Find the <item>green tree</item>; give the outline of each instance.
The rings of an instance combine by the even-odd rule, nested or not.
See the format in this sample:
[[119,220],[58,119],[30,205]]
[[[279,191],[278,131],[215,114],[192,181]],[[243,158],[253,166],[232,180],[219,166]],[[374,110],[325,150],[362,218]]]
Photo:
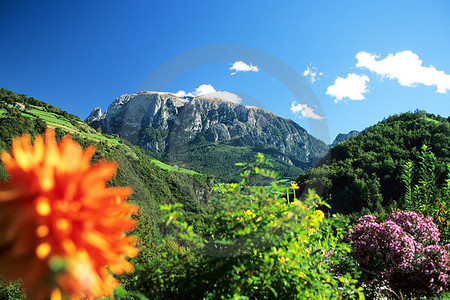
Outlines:
[[[339,217],[325,218],[323,212],[317,209],[321,205],[327,205],[311,190],[303,201],[296,199],[288,202],[286,198],[287,188],[277,180],[277,174],[262,167],[266,161],[263,155],[258,155],[255,163],[241,165],[244,169],[241,183],[223,184],[216,186],[216,196],[212,202],[216,212],[209,233],[203,236],[197,235],[190,224],[181,220],[183,214],[173,204],[162,207],[167,213],[167,221],[163,226],[176,232],[175,236],[170,234],[163,243],[146,252],[136,263],[136,272],[123,280],[125,289],[139,292],[153,299],[332,299],[364,297],[360,289],[356,288],[355,272],[343,269],[332,271],[343,261],[349,259],[350,246],[341,240],[345,234],[345,229],[332,226],[335,219],[342,221]],[[257,186],[250,184],[254,175],[269,177],[273,180],[271,186]]]
[[428,146],[422,145],[422,150],[418,157],[418,162],[416,165],[411,161],[404,164],[403,168],[402,179],[405,186],[404,205],[404,209],[423,213],[424,215],[433,217],[433,219],[438,226],[441,234],[441,238],[446,242],[450,242],[450,219],[449,215],[450,207],[450,163],[446,163],[446,178],[443,184],[439,186],[436,182],[436,178],[440,175],[438,171],[438,163],[435,155],[430,151]]
[[[306,191],[311,186],[322,184],[323,191],[320,195],[329,202],[334,212],[347,213],[359,212],[363,209],[379,209],[383,207],[393,207],[403,196],[405,192],[401,174],[405,163],[416,160],[423,144],[428,145],[434,152],[437,162],[437,174],[443,174],[445,163],[450,163],[450,122],[442,117],[418,111],[417,113],[406,113],[392,116],[373,126],[366,129],[357,136],[338,144],[330,150],[328,157],[324,159],[313,169],[300,175],[297,181],[300,188]],[[359,182],[368,183],[376,179],[379,185],[377,188],[369,188],[377,194],[367,194],[367,187]],[[373,200],[368,201],[367,199],[377,197],[378,192],[381,196],[381,205],[373,205]],[[436,185],[442,185],[445,180],[445,176],[436,176]]]

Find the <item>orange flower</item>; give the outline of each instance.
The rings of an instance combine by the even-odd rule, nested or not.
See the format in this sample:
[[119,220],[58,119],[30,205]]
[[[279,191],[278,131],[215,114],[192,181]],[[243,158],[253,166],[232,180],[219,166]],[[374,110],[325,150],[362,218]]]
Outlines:
[[44,137],[36,136],[33,146],[27,134],[13,140],[12,147],[13,158],[7,151],[2,153],[1,158],[9,176],[8,183],[0,183],[0,276],[9,279],[22,278],[28,294],[34,298],[48,298],[56,299],[66,295],[76,299],[82,297],[92,298],[110,294],[119,283],[110,273],[119,274],[132,271],[133,267],[125,258],[137,256],[138,251],[134,246],[134,239],[123,233],[135,228],[135,223],[129,216],[137,213],[137,207],[124,201],[133,192],[127,187],[106,187],[106,182],[115,174],[117,167],[115,162],[102,162],[91,165],[90,160],[95,151],[95,147],[90,146],[84,150],[68,136],[64,137],[58,146],[52,129],[48,129]]

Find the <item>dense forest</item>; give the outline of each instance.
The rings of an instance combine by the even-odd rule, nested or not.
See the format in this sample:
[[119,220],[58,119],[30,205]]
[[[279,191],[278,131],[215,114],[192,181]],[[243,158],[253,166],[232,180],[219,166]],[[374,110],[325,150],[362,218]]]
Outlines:
[[392,116],[365,130],[358,135],[336,145],[316,167],[300,175],[297,181],[302,190],[313,188],[321,192],[321,196],[329,202],[333,211],[345,213],[358,212],[363,209],[367,212],[381,211],[388,207],[399,207],[405,193],[405,186],[402,180],[402,171],[406,163],[410,161],[417,164],[422,145],[427,145],[429,150],[433,152],[437,159],[436,182],[442,185],[447,177],[446,163],[450,162],[450,119],[448,119],[421,111],[415,111]]
[[[252,147],[239,144],[239,140],[222,141],[215,143],[195,141],[185,147],[177,147],[175,151],[170,151],[161,156],[156,152],[149,152],[150,154],[163,159],[163,161],[182,166],[187,166],[204,174],[211,174],[221,182],[240,182],[240,169],[236,168],[235,164],[244,161],[251,161],[257,153],[262,153],[267,157],[271,158],[275,169],[285,178],[292,180],[296,178],[299,174],[303,172],[302,168],[290,164],[282,160],[283,155],[279,150],[272,146],[262,147]],[[307,168],[305,163],[305,169]]]

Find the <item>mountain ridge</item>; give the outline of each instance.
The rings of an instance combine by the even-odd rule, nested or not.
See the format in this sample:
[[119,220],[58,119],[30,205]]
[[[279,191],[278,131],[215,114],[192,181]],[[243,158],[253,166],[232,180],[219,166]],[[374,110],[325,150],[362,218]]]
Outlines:
[[350,132],[346,133],[339,133],[330,145],[330,147],[334,147],[335,145],[339,143],[347,140],[360,134],[361,132],[362,131],[352,130]]
[[182,151],[194,144],[203,143],[227,143],[232,146],[244,146],[256,148],[271,146],[277,151],[274,157],[302,170],[308,169],[327,153],[329,148],[326,144],[312,136],[303,128],[292,120],[284,118],[264,109],[237,104],[218,99],[212,99],[200,97],[178,97],[174,94],[144,91],[133,94],[126,94],[118,97],[110,104],[106,112],[98,116],[99,109],[95,109],[86,120],[92,128],[99,128],[104,132],[111,134],[116,134],[136,145],[165,154]]

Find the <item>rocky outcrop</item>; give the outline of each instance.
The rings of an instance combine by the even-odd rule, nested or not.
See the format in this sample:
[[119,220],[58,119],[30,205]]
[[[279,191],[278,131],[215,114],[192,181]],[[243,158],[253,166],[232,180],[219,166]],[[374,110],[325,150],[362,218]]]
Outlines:
[[360,134],[360,131],[354,130],[353,130],[346,134],[342,133],[338,134],[333,142],[333,143],[329,146],[334,147],[337,143],[345,141],[352,137],[356,136]]
[[99,121],[102,115],[102,112],[100,107],[96,107],[85,120],[84,122],[87,122],[85,123],[90,124],[96,121]]
[[310,135],[307,131],[291,120],[280,117],[266,110],[254,107],[248,107],[217,99],[178,97],[171,93],[141,92],[134,94],[122,95],[112,102],[104,114],[96,108],[86,120],[88,124],[95,128],[100,127],[104,133],[118,134],[123,138],[144,148],[150,148],[162,152],[168,152],[189,143],[208,142],[232,141],[234,145],[255,147],[271,145],[286,156],[285,161],[295,165],[303,166],[310,164],[326,154],[329,148],[326,144]]

